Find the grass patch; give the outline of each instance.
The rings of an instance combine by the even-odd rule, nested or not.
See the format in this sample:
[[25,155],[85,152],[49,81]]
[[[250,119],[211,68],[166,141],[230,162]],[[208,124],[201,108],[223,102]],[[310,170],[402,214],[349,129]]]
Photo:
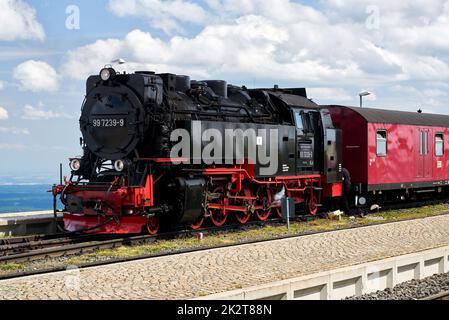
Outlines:
[[439,215],[449,211],[449,204],[439,204],[441,205],[426,206],[414,208],[395,210],[390,211],[382,213],[375,215],[376,216],[384,218],[386,222],[398,221],[408,219],[429,217]]
[[142,245],[131,247],[124,246],[116,249],[99,251],[71,258],[67,262],[74,265],[81,265],[85,263],[101,260],[133,258],[146,255],[175,252],[184,249],[192,249],[213,247],[236,244],[245,241],[259,241],[276,237],[300,235],[309,233],[331,231],[349,227],[373,225],[410,219],[429,217],[439,215],[449,211],[449,204],[442,204],[440,205],[428,206],[416,208],[394,210],[367,216],[354,218],[344,217],[340,221],[336,220],[320,219],[307,222],[298,222],[292,223],[289,232],[284,225],[274,226],[269,225],[259,228],[247,230],[222,233],[214,235],[208,235],[201,241],[194,238],[167,240],[159,241],[149,245]]
[[10,263],[6,264],[0,264],[0,271],[19,271],[25,269],[25,265],[21,264],[13,263]]

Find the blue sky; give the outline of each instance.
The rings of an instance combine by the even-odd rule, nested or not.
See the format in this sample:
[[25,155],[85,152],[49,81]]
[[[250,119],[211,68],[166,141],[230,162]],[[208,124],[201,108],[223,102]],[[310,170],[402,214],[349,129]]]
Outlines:
[[[65,167],[67,158],[80,153],[77,142],[79,134],[77,121],[83,98],[84,81],[63,80],[57,92],[34,92],[18,89],[11,71],[19,64],[31,59],[42,61],[54,66],[60,65],[64,60],[66,51],[89,43],[99,38],[124,35],[129,28],[142,27],[145,23],[136,21],[133,27],[129,22],[118,19],[106,9],[107,1],[63,1],[49,0],[47,1],[28,1],[29,5],[36,10],[36,18],[43,27],[46,35],[45,40],[34,40],[0,41],[0,45],[2,53],[0,60],[0,79],[4,84],[4,88],[0,92],[0,106],[7,107],[9,116],[8,120],[0,122],[0,127],[15,128],[27,130],[29,134],[0,133],[0,144],[9,144],[9,148],[0,149],[1,156],[0,163],[0,181],[33,182],[34,177],[38,181],[46,181],[57,180],[58,163],[63,162]],[[50,110],[55,109],[64,110],[71,118],[61,118],[30,120],[22,119],[23,107],[28,104],[37,107],[40,103]],[[67,16],[65,12],[67,6],[75,3],[79,8],[82,16],[80,30],[68,30],[65,26]]]
[[[448,114],[449,69],[447,31],[449,27],[449,0],[388,1],[325,0],[317,1],[261,0],[98,0],[94,1],[80,0],[0,0],[0,182],[57,182],[58,163],[63,162],[66,169],[67,158],[80,154],[78,119],[83,98],[85,78],[116,58],[126,59],[125,70],[150,69],[156,71],[188,74],[195,78],[222,78],[237,85],[268,86],[275,84],[310,88],[310,96],[319,103],[357,105],[359,91],[368,90],[374,93],[366,102],[368,106],[415,111],[420,107],[427,112]],[[75,5],[79,10],[79,29],[68,29],[66,8]]]

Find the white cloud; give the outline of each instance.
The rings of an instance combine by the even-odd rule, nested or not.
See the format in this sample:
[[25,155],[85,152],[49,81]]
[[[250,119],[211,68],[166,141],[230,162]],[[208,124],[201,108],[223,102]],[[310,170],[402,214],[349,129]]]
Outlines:
[[66,113],[62,111],[58,111],[45,109],[44,105],[40,102],[37,107],[28,104],[23,108],[23,112],[22,119],[29,120],[47,120],[61,118],[72,119],[73,117],[69,114]]
[[6,109],[2,107],[0,107],[0,120],[4,120],[8,119],[9,115],[8,117],[8,113]]
[[51,91],[57,91],[59,87],[59,76],[53,67],[46,63],[42,61],[29,60],[23,63],[22,63],[15,67],[13,74],[14,79],[18,80],[20,84],[20,89],[30,91],[36,92],[45,91],[53,92]]
[[[120,69],[130,72],[140,69],[191,75],[194,78],[222,78],[238,84],[259,84],[264,86],[275,83],[282,85],[312,87],[310,91],[317,99],[345,101],[358,104],[357,94],[362,87],[368,88],[377,94],[366,98],[370,105],[383,107],[389,103],[413,110],[417,102],[447,113],[443,106],[449,104],[449,96],[434,92],[425,94],[423,90],[449,90],[439,84],[449,82],[449,43],[446,38],[449,27],[449,0],[388,1],[384,0],[323,0],[314,6],[301,4],[290,0],[207,0],[198,2],[182,0],[161,1],[157,0],[109,0],[109,8],[119,17],[142,17],[148,19],[152,28],[161,28],[158,19],[166,20],[167,26],[162,28],[174,34],[167,37],[158,37],[152,32],[133,30],[123,37],[98,40],[91,44],[70,51],[60,71],[65,75],[83,81],[89,74],[97,74],[101,67],[119,57],[129,61]],[[393,97],[398,93],[391,89],[396,85],[406,85],[419,88],[416,92],[404,99]],[[379,27],[373,28],[367,23],[372,17],[372,8],[379,10]],[[181,29],[192,24],[197,24],[193,35],[185,36]]]
[[159,28],[168,33],[175,31],[179,32],[183,30],[179,23],[203,24],[207,19],[207,15],[205,10],[200,6],[193,2],[182,0],[126,0],[111,0],[109,3],[110,10],[119,17],[130,16],[138,16],[146,18],[149,20],[153,27]]
[[90,45],[69,52],[67,61],[63,67],[64,74],[78,79],[84,79],[90,74],[96,74],[102,66],[117,57],[123,57],[128,61],[126,65],[127,71],[134,71],[140,69],[149,69],[161,72],[187,73],[195,77],[212,77],[216,75],[238,78],[261,79],[279,79],[279,74],[285,80],[308,80],[329,79],[338,76],[356,76],[359,72],[358,67],[353,63],[330,65],[311,57],[302,58],[301,52],[296,53],[288,48],[290,40],[293,35],[263,17],[250,15],[237,19],[234,23],[208,26],[195,37],[191,38],[176,36],[165,42],[155,37],[150,33],[139,30],[135,30],[129,33],[122,39],[100,40]]
[[0,133],[7,133],[17,135],[29,135],[30,133],[28,129],[25,129],[13,127],[0,127]]
[[67,53],[67,62],[63,65],[62,70],[65,76],[80,80],[84,80],[91,74],[97,74],[104,65],[110,62],[118,57],[122,47],[122,41],[115,39],[108,40],[99,40],[92,44],[81,47]]
[[[104,40],[71,51],[68,55],[68,62],[63,66],[64,73],[80,79],[97,72],[105,64],[118,57],[124,57],[128,62],[128,71],[144,68],[162,72],[189,73],[196,77],[230,77],[235,79],[300,81],[328,86],[338,81],[348,84],[365,80],[368,85],[412,79],[449,81],[449,61],[446,57],[418,53],[412,50],[403,50],[394,32],[409,26],[409,20],[400,20],[396,26],[390,25],[388,30],[373,31],[366,27],[365,22],[369,15],[366,10],[371,1],[360,4],[347,5],[341,1],[323,1],[322,11],[287,0],[207,0],[208,11],[197,4],[195,9],[207,11],[207,18],[198,19],[206,26],[194,37],[174,36],[164,41],[148,32],[134,30],[121,39],[115,38]],[[187,22],[172,12],[189,12],[183,9],[187,1],[167,1],[163,3],[157,0],[110,0],[110,9],[119,16],[131,16],[152,15],[166,7],[182,22]],[[399,11],[409,18],[418,16],[419,5],[395,5],[385,1],[374,1],[381,9],[381,17],[393,15]],[[443,14],[437,10],[426,10],[422,12],[429,17],[428,24],[432,24],[435,17],[447,30],[449,23],[442,20]],[[418,23],[420,30],[426,33],[423,23]],[[411,32],[407,32],[401,39],[406,39]],[[412,43],[416,41],[415,35],[410,38]],[[348,19],[344,19],[344,14],[348,14]]]
[[3,81],[0,81],[0,90],[3,90],[5,85]]
[[30,6],[25,2],[21,0],[0,0],[0,41],[10,41],[22,39],[30,39],[45,40],[45,33],[41,24],[37,21],[35,9]]

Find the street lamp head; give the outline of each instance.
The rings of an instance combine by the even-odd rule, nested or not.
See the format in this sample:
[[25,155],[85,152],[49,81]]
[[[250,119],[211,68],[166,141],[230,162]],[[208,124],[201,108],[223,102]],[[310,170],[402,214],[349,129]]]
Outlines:
[[371,95],[373,93],[366,91],[364,91],[358,94],[360,95],[358,96],[362,97]]
[[364,91],[359,93],[360,101],[360,106],[362,109],[363,105],[363,97],[365,97],[371,95],[372,93],[368,91]]
[[117,64],[121,65],[126,63],[126,62],[125,60],[120,58],[120,59],[113,60],[112,62],[113,64]]

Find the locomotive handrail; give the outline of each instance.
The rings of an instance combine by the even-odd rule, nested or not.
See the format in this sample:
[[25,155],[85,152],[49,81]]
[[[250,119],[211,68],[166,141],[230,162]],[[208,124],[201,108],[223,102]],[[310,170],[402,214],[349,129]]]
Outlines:
[[[219,114],[217,111],[217,114],[208,113],[203,111],[183,110],[177,110],[173,112],[175,113],[182,114],[187,114],[194,115],[199,116],[197,115],[204,116],[214,116],[227,117],[244,118],[249,117],[252,122],[256,123],[255,119],[253,118],[263,118],[267,116],[263,115],[252,115],[248,114],[248,116],[247,116],[240,114]],[[244,111],[248,112],[248,109]]]
[[[284,183],[284,180],[305,179],[320,179],[321,175],[317,174],[313,175],[295,176],[277,177],[274,178],[274,181],[263,181],[256,179],[250,175],[246,169],[236,168],[224,168],[220,169],[214,169],[198,170],[205,175],[229,175],[236,174],[241,173],[239,174],[244,174],[246,178],[258,184],[276,184]],[[195,170],[187,170],[188,171],[197,171]]]

